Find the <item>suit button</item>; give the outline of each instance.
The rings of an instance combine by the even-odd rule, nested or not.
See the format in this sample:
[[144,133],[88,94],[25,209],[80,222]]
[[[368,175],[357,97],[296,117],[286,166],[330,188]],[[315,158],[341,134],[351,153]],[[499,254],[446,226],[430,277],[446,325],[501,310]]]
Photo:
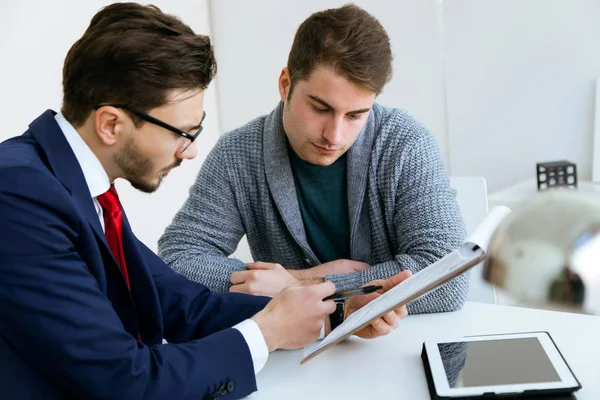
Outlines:
[[219,389],[218,395],[220,396],[224,396],[228,393],[227,389],[225,385],[222,385]]
[[228,392],[233,392],[234,388],[234,384],[233,381],[229,381],[227,384],[227,388]]

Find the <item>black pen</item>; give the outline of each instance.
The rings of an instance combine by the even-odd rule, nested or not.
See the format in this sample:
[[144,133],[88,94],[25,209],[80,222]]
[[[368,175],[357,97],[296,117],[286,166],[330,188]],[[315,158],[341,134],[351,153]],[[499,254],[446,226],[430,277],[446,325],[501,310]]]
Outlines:
[[352,297],[356,295],[360,295],[369,294],[383,288],[382,286],[367,286],[356,289],[338,292],[334,293],[334,294],[324,298],[324,300],[333,300],[337,301],[346,299]]

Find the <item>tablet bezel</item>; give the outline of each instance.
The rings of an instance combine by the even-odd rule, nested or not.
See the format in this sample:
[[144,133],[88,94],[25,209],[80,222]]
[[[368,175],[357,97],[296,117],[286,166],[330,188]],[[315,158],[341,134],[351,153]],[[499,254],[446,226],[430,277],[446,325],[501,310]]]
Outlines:
[[[485,393],[508,394],[514,394],[529,391],[536,391],[578,389],[580,385],[547,332],[530,332],[526,333],[502,334],[462,337],[454,339],[447,339],[440,341],[426,341],[425,345],[435,389],[438,395],[444,397],[477,396]],[[522,338],[537,338],[561,380],[557,382],[550,382],[488,386],[450,388],[439,350],[438,343],[469,342],[514,339]]]

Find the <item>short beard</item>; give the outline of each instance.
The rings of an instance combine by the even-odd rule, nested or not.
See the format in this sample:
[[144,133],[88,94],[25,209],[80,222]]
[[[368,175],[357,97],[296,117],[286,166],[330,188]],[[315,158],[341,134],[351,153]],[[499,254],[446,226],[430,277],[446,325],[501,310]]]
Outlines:
[[127,180],[134,188],[146,193],[151,193],[156,191],[160,185],[162,180],[162,176],[156,182],[152,182],[147,178],[151,173],[153,168],[152,161],[136,152],[133,147],[134,140],[132,139],[127,141],[123,149],[118,152],[115,156],[115,163],[121,170],[123,174],[123,178]]

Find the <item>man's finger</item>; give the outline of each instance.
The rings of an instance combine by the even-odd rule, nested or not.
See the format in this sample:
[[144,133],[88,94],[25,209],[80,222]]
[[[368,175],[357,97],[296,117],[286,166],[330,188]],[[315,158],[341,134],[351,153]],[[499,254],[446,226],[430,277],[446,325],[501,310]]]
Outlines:
[[374,319],[370,324],[373,329],[377,330],[377,329],[381,324],[385,324],[384,323],[381,317]]
[[311,287],[314,291],[318,297],[322,299],[335,293],[335,285],[331,282],[327,281],[316,285],[314,285]]
[[392,332],[394,328],[387,323],[384,319],[380,317],[375,320],[371,323],[371,327],[373,328],[374,336],[383,336],[388,334]]
[[390,279],[380,281],[379,285],[383,286],[383,290],[382,288],[381,290],[382,293],[391,289],[400,283],[412,276],[412,272],[408,270],[405,270],[401,272],[389,278]]
[[400,322],[400,317],[394,311],[390,311],[382,316],[383,320],[391,327],[394,329],[398,327]]
[[249,280],[250,279],[252,274],[251,271],[237,271],[233,273],[232,274],[230,278],[230,282],[235,285],[243,283]]
[[231,286],[229,290],[230,292],[241,293],[251,294],[247,285],[245,284],[238,284]]
[[409,270],[405,270],[395,275],[390,278],[394,286],[398,284],[411,277],[413,273]]
[[386,325],[387,325],[383,319],[384,318],[379,317],[371,322],[371,328],[372,326],[374,332],[377,332],[377,334],[380,334],[383,330]]
[[328,300],[323,302],[324,306],[323,305],[325,314],[327,315],[331,314],[336,311],[336,305],[334,301],[332,300]]
[[269,269],[273,269],[275,268],[275,264],[263,262],[255,262],[246,264],[247,269],[263,269],[261,270]]
[[263,285],[257,283],[252,281],[250,281],[242,284],[236,285],[231,286],[230,291],[231,292],[244,293],[254,295],[266,296],[273,297],[273,295],[268,293],[265,289]]
[[406,306],[402,306],[401,308],[394,310],[394,313],[401,319],[407,316],[408,314],[407,308]]

